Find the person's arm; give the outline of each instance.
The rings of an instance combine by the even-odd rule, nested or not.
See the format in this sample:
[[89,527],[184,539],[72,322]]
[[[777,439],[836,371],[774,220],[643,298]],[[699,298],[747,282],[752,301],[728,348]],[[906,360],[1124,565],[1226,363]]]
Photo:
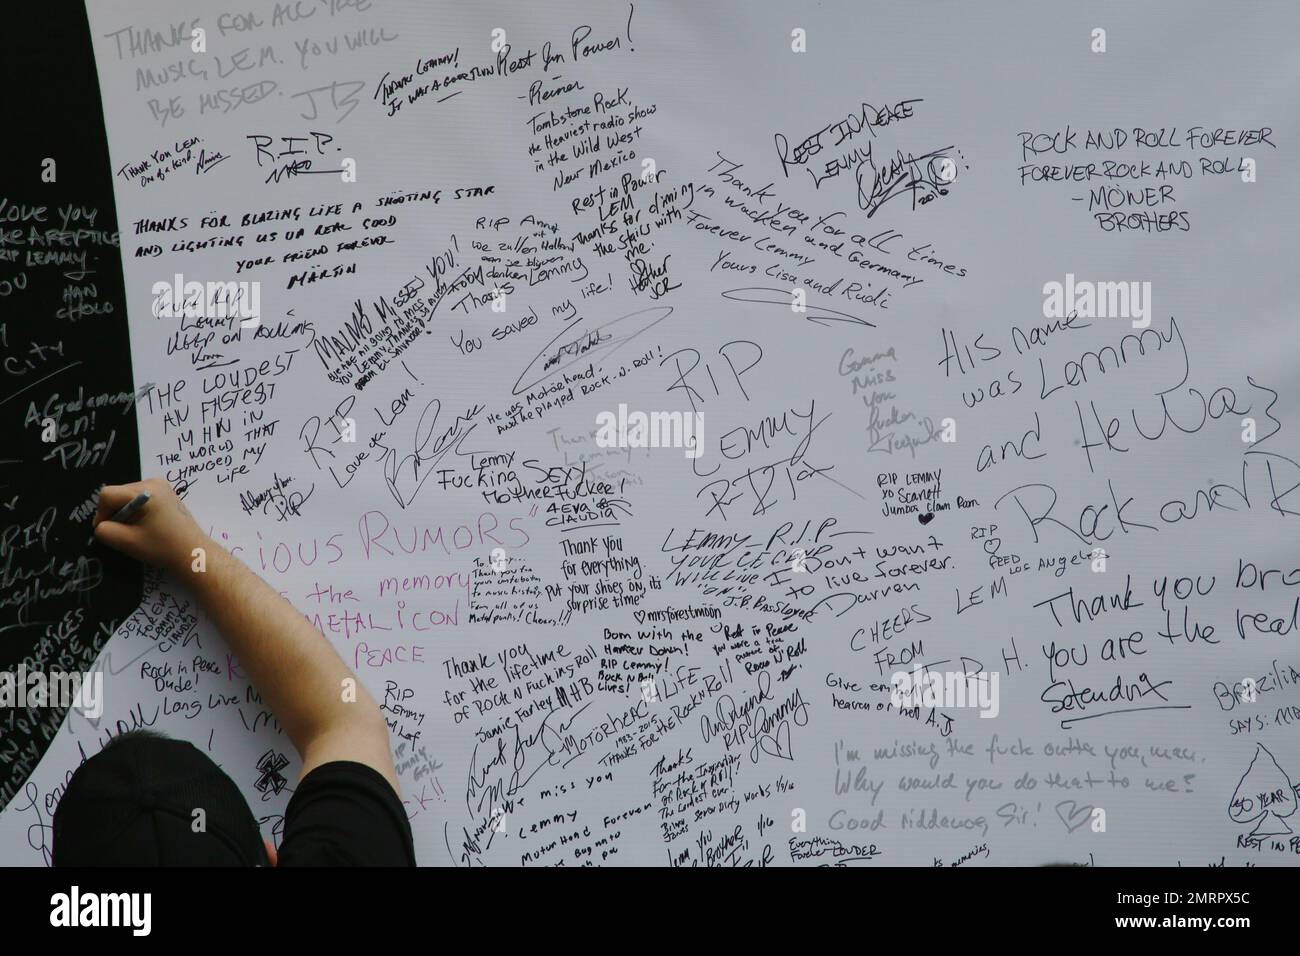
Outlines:
[[[186,580],[300,754],[304,776],[319,765],[338,760],[351,760],[374,768],[401,794],[390,750],[388,729],[380,708],[328,642],[301,613],[224,548],[204,534],[167,482],[157,478],[130,484],[102,488],[94,527],[97,540],[136,558],[160,566]],[[110,516],[141,491],[150,491],[151,499],[130,523],[113,523]],[[205,550],[206,569],[200,573],[192,570],[194,548]]]

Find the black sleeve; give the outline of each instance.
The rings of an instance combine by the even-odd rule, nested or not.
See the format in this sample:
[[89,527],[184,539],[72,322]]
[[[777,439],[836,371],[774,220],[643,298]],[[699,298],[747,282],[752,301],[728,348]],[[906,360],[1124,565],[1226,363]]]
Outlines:
[[389,782],[373,768],[351,761],[334,761],[315,768],[301,780],[286,809],[284,838],[278,852],[278,866],[416,866],[412,833],[402,802]]

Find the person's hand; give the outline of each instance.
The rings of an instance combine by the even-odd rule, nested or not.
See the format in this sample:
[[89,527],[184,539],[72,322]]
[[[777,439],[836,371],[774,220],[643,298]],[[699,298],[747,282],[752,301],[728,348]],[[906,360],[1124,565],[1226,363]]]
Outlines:
[[[190,566],[193,548],[209,546],[209,540],[168,483],[158,477],[124,485],[104,486],[101,490],[93,530],[98,541],[137,559],[175,571]],[[148,491],[151,497],[127,524],[110,521],[112,515],[143,491]]]

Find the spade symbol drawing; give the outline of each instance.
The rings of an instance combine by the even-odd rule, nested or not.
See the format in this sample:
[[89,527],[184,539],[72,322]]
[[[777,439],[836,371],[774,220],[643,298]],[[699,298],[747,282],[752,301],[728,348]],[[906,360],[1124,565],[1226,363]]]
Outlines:
[[1297,799],[1295,786],[1270,752],[1261,744],[1257,744],[1256,753],[1236,789],[1229,807],[1229,817],[1238,824],[1255,823],[1250,836],[1260,839],[1276,836],[1289,835],[1293,832],[1283,819],[1297,812]]

